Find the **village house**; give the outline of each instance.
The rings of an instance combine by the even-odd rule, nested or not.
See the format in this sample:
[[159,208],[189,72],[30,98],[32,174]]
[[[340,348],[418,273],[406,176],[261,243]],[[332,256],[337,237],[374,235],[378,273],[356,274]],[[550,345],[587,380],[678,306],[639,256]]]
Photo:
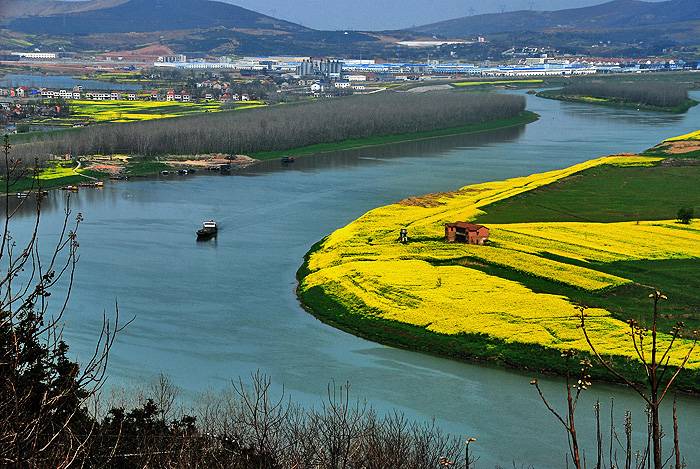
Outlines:
[[463,243],[477,245],[483,245],[488,242],[490,231],[486,226],[465,222],[457,222],[445,224],[445,241],[449,243]]

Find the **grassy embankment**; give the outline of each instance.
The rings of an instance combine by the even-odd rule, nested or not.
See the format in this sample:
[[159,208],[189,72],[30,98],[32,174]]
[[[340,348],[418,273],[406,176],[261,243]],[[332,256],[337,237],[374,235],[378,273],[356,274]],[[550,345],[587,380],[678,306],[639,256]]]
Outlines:
[[278,158],[282,156],[302,156],[369,147],[389,144],[423,140],[464,134],[484,132],[523,125],[534,122],[540,117],[531,111],[525,111],[514,118],[496,120],[433,131],[388,135],[359,139],[351,139],[333,143],[324,143],[282,151],[275,151],[252,153],[251,157],[262,160]]
[[[315,245],[299,272],[299,296],[303,304],[320,319],[344,330],[387,344],[457,358],[490,360],[521,368],[563,372],[560,350],[572,348],[588,354],[588,347],[578,326],[576,305],[587,305],[589,330],[600,350],[628,369],[638,371],[624,321],[632,318],[645,322],[650,316],[648,293],[652,287],[668,293],[669,301],[663,305],[662,329],[667,330],[680,319],[694,330],[700,325],[700,222],[682,226],[673,220],[680,205],[700,208],[700,166],[654,157],[616,157],[595,160],[563,170],[511,180],[468,186],[454,193],[433,194],[374,210]],[[491,246],[454,245],[442,242],[444,221],[473,220],[491,227]],[[699,391],[700,355],[691,359],[681,387]],[[395,242],[401,227],[408,227],[411,243],[403,246]],[[676,364],[689,344],[685,342],[672,358]],[[610,378],[598,367],[594,372],[597,377]]]
[[[76,169],[76,163],[72,161],[53,161],[44,168],[40,169],[36,177],[32,175],[28,175],[17,180],[9,187],[8,193],[53,189],[70,185],[74,185],[85,182],[90,182],[92,178],[101,179],[106,178],[108,175],[99,172],[81,169]],[[5,192],[4,179],[1,186]]]
[[569,102],[602,105],[623,108],[627,108],[639,110],[664,112],[681,114],[686,112],[699,103],[692,99],[686,99],[683,103],[673,106],[658,106],[641,103],[637,101],[629,101],[621,98],[577,95],[566,94],[561,88],[557,90],[548,90],[537,93],[537,96],[543,98]]

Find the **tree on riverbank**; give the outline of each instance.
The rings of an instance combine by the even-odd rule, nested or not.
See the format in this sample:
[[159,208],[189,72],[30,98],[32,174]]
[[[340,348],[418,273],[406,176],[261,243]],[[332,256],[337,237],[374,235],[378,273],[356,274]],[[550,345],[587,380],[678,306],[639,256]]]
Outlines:
[[[633,389],[644,401],[648,414],[648,440],[647,447],[641,454],[641,460],[637,460],[636,467],[651,467],[652,461],[654,469],[663,469],[674,456],[675,462],[671,469],[681,469],[685,468],[680,451],[676,402],[673,403],[673,448],[670,458],[663,460],[663,442],[664,434],[661,423],[660,412],[661,405],[694,352],[698,341],[698,331],[691,332],[692,341],[685,347],[679,342],[688,335],[682,323],[678,323],[670,333],[670,339],[662,344],[659,338],[658,322],[660,314],[659,303],[667,298],[662,293],[655,291],[648,296],[654,301],[650,325],[647,327],[634,320],[628,321],[630,329],[629,335],[636,353],[638,362],[646,379],[646,383],[640,383],[637,378],[629,376],[630,370],[620,371],[617,365],[603,357],[589,335],[585,308],[581,307],[579,311],[580,327],[594,357],[615,379]],[[569,372],[566,373],[566,411],[563,415],[552,406],[542,391],[536,379],[531,381],[548,410],[552,413],[567,431],[570,454],[575,468],[580,469],[584,467],[579,450],[580,445],[575,422],[576,406],[582,391],[591,386],[589,371],[591,364],[587,357],[580,360],[581,368],[576,381],[571,381]],[[631,420],[627,414],[625,424],[626,443],[622,449],[625,455],[625,469],[632,469]],[[596,408],[598,461],[595,467],[602,468],[602,435],[600,429],[600,404],[596,403]],[[685,349],[680,363],[674,366],[669,364],[672,352],[681,347]],[[573,351],[565,351],[561,354],[568,362],[577,355]],[[614,428],[611,411],[610,452],[612,456]],[[609,467],[618,467],[617,461],[613,462],[611,455]]]
[[33,142],[17,145],[16,155],[29,162],[36,158],[44,159],[49,155],[79,155],[124,153],[142,155],[221,153],[234,154],[253,154],[258,152],[281,151],[323,143],[337,143],[345,140],[433,131],[516,117],[525,110],[525,99],[515,95],[442,92],[420,94],[387,92],[382,94],[320,101],[304,104],[282,105],[242,112],[229,112],[126,124],[97,125],[82,129],[37,136]]
[[[642,385],[627,376],[602,356],[588,334],[585,309],[581,308],[580,325],[587,343],[600,364],[621,382],[634,389],[646,403],[650,418],[650,438],[652,445],[653,464],[655,469],[664,468],[662,445],[663,435],[659,411],[662,403],[695,350],[698,339],[698,331],[692,331],[692,341],[679,364],[675,366],[669,364],[672,350],[681,346],[676,342],[686,335],[683,323],[679,322],[671,331],[670,339],[664,347],[659,342],[658,320],[660,315],[659,303],[667,297],[657,290],[649,295],[653,302],[651,322],[648,327],[634,320],[628,321],[631,340],[646,377],[646,383]],[[678,446],[677,427],[674,424],[674,453],[680,462],[680,451]],[[681,469],[679,461],[674,469]]]

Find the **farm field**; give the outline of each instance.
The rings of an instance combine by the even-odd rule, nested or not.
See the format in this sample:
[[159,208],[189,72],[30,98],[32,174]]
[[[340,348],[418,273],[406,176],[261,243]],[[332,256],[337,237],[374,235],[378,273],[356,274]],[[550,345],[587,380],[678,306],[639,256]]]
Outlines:
[[141,101],[128,101],[124,100],[95,102],[96,101],[70,100],[71,117],[81,120],[96,122],[128,122],[177,117],[194,113],[209,112],[218,112],[221,108],[220,103],[216,102],[203,104],[195,103],[167,102]]
[[[32,125],[57,126],[72,126],[76,124],[95,123],[121,123],[173,118],[204,113],[220,112],[225,110],[220,102],[214,101],[204,103],[192,102],[140,101],[117,100],[111,101],[69,100],[70,116],[65,118],[37,118],[28,123]],[[258,101],[238,102],[233,110],[249,109],[264,106],[264,102]]]
[[[81,120],[96,122],[129,122],[158,119],[179,117],[193,114],[222,111],[221,103],[215,101],[204,103],[164,102],[148,101],[104,101],[100,102],[75,100],[70,102],[71,112],[71,118]],[[261,101],[249,101],[240,104],[236,109],[247,109],[264,105]]]
[[[534,367],[562,372],[561,350],[573,348],[583,353],[589,352],[577,320],[579,304],[586,307],[588,329],[600,351],[629,366],[635,353],[628,337],[627,319],[646,320],[650,313],[649,292],[656,287],[668,295],[661,327],[666,331],[682,319],[691,329],[700,327],[700,221],[684,225],[674,220],[680,206],[700,207],[700,166],[670,165],[661,157],[615,156],[596,159],[566,169],[525,177],[464,187],[459,191],[412,198],[371,211],[323,240],[310,252],[300,272],[299,296],[307,308],[321,319],[346,330],[384,343],[460,358],[491,359],[517,367]],[[444,223],[460,220],[486,224],[491,230],[488,246],[444,243]],[[409,242],[401,245],[397,240],[400,228],[408,228]],[[700,372],[700,355],[690,360],[689,367]],[[671,360],[677,363],[687,342]],[[697,382],[687,381],[684,386],[697,389]]]

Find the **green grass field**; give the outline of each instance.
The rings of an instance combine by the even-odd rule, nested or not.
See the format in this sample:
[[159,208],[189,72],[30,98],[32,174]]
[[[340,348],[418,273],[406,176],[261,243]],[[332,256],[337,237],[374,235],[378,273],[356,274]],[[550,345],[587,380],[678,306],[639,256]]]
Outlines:
[[700,166],[662,166],[632,167],[598,166],[574,175],[552,184],[493,204],[484,209],[487,213],[476,220],[480,223],[508,223],[531,222],[585,221],[606,222],[673,219],[680,207],[694,207],[700,215]]
[[[53,189],[69,185],[73,185],[88,181],[92,178],[100,179],[106,177],[107,175],[93,171],[81,169],[76,170],[76,163],[72,161],[52,161],[39,171],[38,177],[28,173],[24,177],[20,178],[10,185],[8,193],[12,193],[28,191]],[[5,192],[4,178],[0,182]]]
[[[483,208],[486,214],[479,216],[476,221],[483,224],[535,222],[609,222],[674,219],[679,207],[691,207],[700,215],[700,166],[659,166],[638,167],[598,166],[546,186],[495,203]],[[700,259],[670,259],[666,260],[640,260],[593,264],[597,270],[632,280],[638,285],[625,286],[602,294],[593,294],[559,284],[491,266],[483,268],[522,283],[535,290],[565,295],[578,303],[607,309],[620,319],[643,319],[648,316],[649,306],[645,291],[640,285],[652,286],[666,293],[669,299],[664,305],[665,313],[663,325],[668,329],[681,319],[691,328],[700,330]],[[569,258],[556,258],[567,263],[583,264]]]

